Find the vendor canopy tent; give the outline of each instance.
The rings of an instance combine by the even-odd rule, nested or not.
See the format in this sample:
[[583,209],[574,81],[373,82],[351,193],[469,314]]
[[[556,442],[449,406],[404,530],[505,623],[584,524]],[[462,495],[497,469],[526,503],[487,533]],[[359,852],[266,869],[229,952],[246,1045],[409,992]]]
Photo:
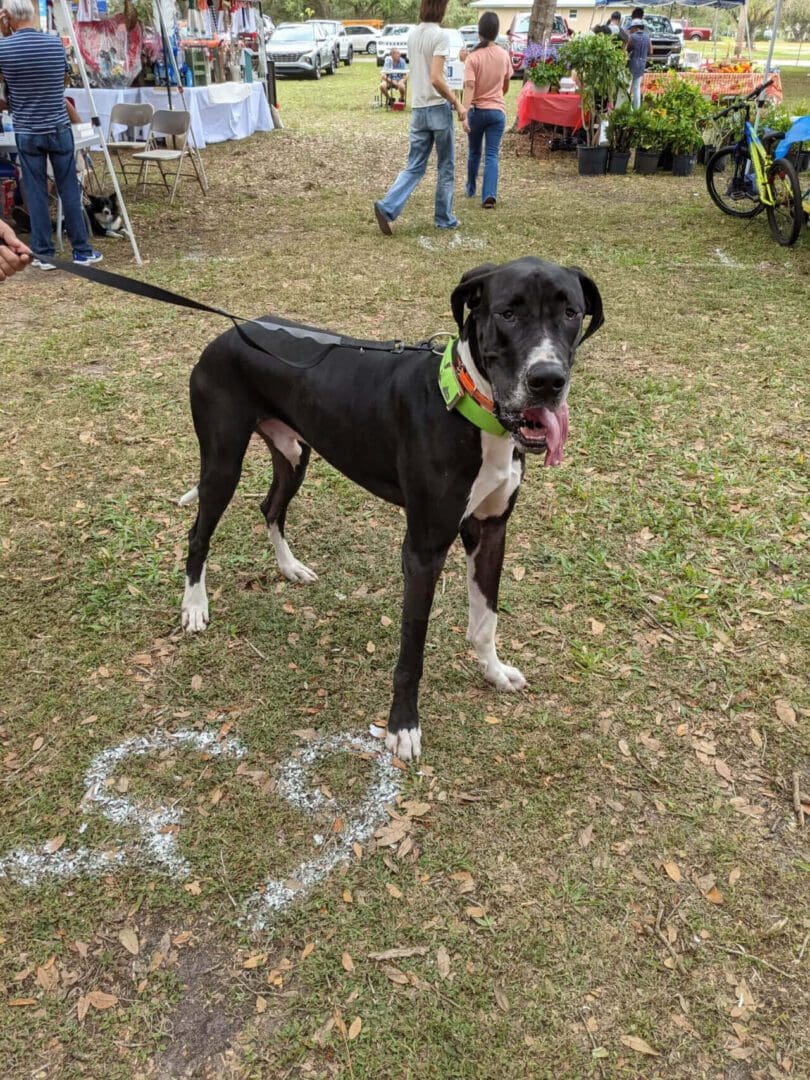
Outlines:
[[[697,7],[711,7],[725,9],[733,9],[743,5],[746,0],[645,0],[643,8],[659,6],[671,7],[677,2],[678,6]],[[608,7],[614,5],[615,0],[595,0],[595,7]]]

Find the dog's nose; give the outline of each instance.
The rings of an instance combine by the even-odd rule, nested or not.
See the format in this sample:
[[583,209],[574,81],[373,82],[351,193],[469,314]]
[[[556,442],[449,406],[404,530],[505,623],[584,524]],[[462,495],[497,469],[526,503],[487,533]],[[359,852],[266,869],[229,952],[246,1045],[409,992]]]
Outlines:
[[566,383],[565,372],[559,364],[541,361],[533,364],[528,369],[526,378],[530,390],[534,393],[551,397],[559,395],[565,387]]

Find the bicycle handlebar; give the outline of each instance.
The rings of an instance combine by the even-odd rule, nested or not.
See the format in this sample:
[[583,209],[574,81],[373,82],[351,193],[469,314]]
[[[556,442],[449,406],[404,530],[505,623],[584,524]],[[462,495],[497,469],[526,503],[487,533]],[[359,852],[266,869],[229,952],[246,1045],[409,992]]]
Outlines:
[[739,111],[748,107],[747,103],[756,98],[776,81],[772,78],[753,90],[751,93],[741,100],[731,105],[719,113],[715,115],[714,119],[719,119],[733,112]]

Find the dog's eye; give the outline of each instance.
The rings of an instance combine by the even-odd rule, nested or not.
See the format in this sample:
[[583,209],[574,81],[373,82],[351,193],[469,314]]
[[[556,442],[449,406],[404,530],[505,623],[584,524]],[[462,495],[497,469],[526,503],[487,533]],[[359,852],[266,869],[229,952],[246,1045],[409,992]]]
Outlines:
[[579,316],[579,312],[569,306],[565,311],[565,315],[567,319],[572,320]]
[[514,318],[514,312],[510,309],[506,309],[499,313],[502,318],[507,321],[512,321]]

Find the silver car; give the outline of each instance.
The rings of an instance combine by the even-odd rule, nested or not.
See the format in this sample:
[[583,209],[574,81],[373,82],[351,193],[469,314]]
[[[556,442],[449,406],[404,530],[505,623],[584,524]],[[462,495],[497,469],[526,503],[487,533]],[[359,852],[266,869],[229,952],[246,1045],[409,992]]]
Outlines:
[[347,34],[346,29],[340,21],[324,19],[310,19],[306,22],[322,26],[333,45],[337,60],[347,66],[351,65],[354,51],[353,42]]
[[327,74],[334,74],[337,66],[335,56],[330,42],[324,30],[320,25],[303,23],[283,23],[275,29],[267,44],[267,59],[274,62],[276,74],[302,74],[318,80],[323,70]]
[[357,24],[346,26],[346,34],[352,40],[353,49],[355,54],[366,53],[373,56],[377,50],[377,43],[380,37],[380,32],[369,25],[362,25]]

